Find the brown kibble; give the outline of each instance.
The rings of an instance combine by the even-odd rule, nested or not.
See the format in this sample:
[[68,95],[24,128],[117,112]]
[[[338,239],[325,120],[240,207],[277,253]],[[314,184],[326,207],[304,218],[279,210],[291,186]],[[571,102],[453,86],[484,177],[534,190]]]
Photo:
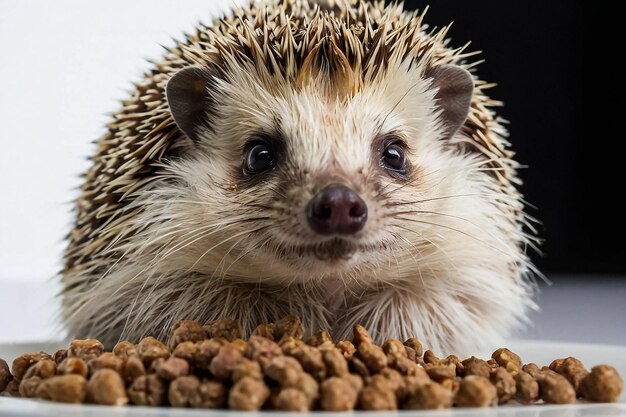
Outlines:
[[286,383],[281,385],[285,388],[295,388],[304,393],[309,402],[309,406],[312,407],[319,397],[319,385],[315,379],[309,374],[305,372],[301,372],[293,383]]
[[278,321],[274,323],[274,333],[275,339],[279,341],[285,337],[291,337],[298,340],[301,340],[304,334],[303,326],[300,318],[294,315],[289,315],[284,317]]
[[367,385],[368,386],[374,387],[378,389],[384,390],[385,389],[393,389],[392,383],[390,381],[385,375],[381,374],[376,374],[378,375],[374,375],[368,380]]
[[322,330],[314,334],[308,339],[306,343],[312,346],[318,347],[324,344],[333,344],[333,342],[332,338],[329,333],[325,330]]
[[233,369],[231,375],[231,379],[234,383],[245,377],[247,377],[260,380],[263,379],[263,374],[261,370],[261,366],[258,362],[245,358],[241,358],[237,363]]
[[251,336],[248,342],[248,349],[246,354],[248,358],[258,362],[263,367],[266,362],[273,357],[282,355],[281,347],[276,343],[266,338],[259,336]]
[[438,384],[427,379],[428,378],[411,378],[407,380],[407,391],[406,398],[402,406],[406,409],[437,409],[448,408],[452,406],[453,394],[451,391]]
[[103,344],[99,341],[95,339],[83,339],[85,340],[76,339],[71,342],[67,354],[68,357],[77,357],[83,359],[87,363],[92,360],[104,353],[104,348]]
[[290,336],[286,336],[281,338],[278,344],[280,348],[285,355],[290,352],[296,349],[300,349],[302,345],[308,346],[303,341]]
[[349,360],[353,357],[356,352],[356,349],[352,342],[348,341],[341,341],[335,344],[335,345],[342,355],[348,360]]
[[244,377],[234,384],[228,395],[228,405],[230,409],[248,411],[259,411],[270,395],[270,391],[263,381],[248,377]]
[[[300,348],[300,346],[305,345],[304,341],[288,336],[286,336],[282,338],[277,342],[281,348],[282,352],[285,354],[290,351]],[[277,391],[275,394],[277,395]]]
[[264,368],[264,371],[267,376],[283,386],[293,386],[298,379],[299,375],[303,372],[302,366],[297,360],[292,357],[286,356],[277,356],[269,360]]
[[416,362],[412,360],[408,357],[397,357],[390,361],[388,365],[399,371],[402,375],[409,376],[413,376],[417,375],[423,371],[425,372],[424,368],[420,367]]
[[68,374],[70,375],[55,376],[41,382],[38,387],[36,394],[37,398],[65,403],[81,403],[85,400],[87,381],[84,377],[74,374]]
[[242,339],[236,339],[229,343],[233,346],[233,347],[240,351],[243,355],[245,355],[247,351],[247,342],[246,342]]
[[[229,343],[224,339],[212,339],[208,340],[205,340],[198,344],[195,356],[192,360],[197,368],[205,370],[208,370],[213,359],[219,352],[219,351],[224,344]],[[183,344],[178,346],[182,346]]]
[[179,358],[184,359],[192,366],[195,362],[195,358],[198,353],[200,345],[196,343],[192,342],[183,342],[178,344],[172,352],[172,356]]
[[96,358],[91,360],[88,364],[90,373],[93,374],[97,371],[101,369],[111,369],[119,373],[123,372],[122,371],[123,365],[123,360],[119,357],[113,353],[105,352]]
[[382,349],[386,355],[392,358],[403,357],[407,357],[407,353],[404,345],[399,340],[395,339],[389,339],[383,344]]
[[276,340],[274,336],[275,330],[274,331],[274,326],[273,322],[268,324],[260,324],[255,328],[251,334],[253,336],[258,336],[263,337],[272,341]]
[[524,371],[519,371],[514,377],[516,388],[515,399],[522,404],[531,404],[537,401],[539,396],[539,387],[537,381],[528,373]]
[[370,372],[368,368],[363,361],[359,358],[355,356],[350,360],[349,365],[351,370],[355,372],[362,378],[364,379],[369,378],[370,374]]
[[221,347],[218,353],[212,360],[209,369],[214,376],[219,379],[225,381],[231,379],[232,372],[239,361],[244,357],[239,349],[231,343],[221,346]]
[[364,383],[363,378],[356,374],[351,373],[342,377],[342,379],[346,380],[353,388],[357,394],[363,389]]
[[135,345],[128,341],[119,341],[115,346],[111,352],[123,360],[129,357],[138,355],[138,353]]
[[428,373],[425,368],[416,364],[405,370],[401,369],[397,366],[396,365],[396,369],[400,372],[406,377],[416,377],[421,379],[425,379],[429,380],[430,378],[428,375]]
[[211,409],[222,408],[226,405],[227,391],[225,386],[220,382],[212,380],[205,380],[201,382],[196,376],[184,376],[174,380],[170,385],[168,391],[168,399],[171,405],[177,407],[183,407],[204,408]]
[[353,410],[358,399],[358,393],[346,378],[331,377],[330,378],[322,382],[320,389],[321,393],[320,405],[323,410],[328,411],[349,411]]
[[122,406],[128,403],[124,382],[119,373],[112,369],[108,368],[103,368],[96,371],[87,383],[87,400],[96,404],[118,406]]
[[[548,369],[552,370],[555,372],[560,373],[556,370],[559,368],[560,368],[565,360],[565,358],[560,358],[562,359],[555,359],[552,361],[548,367]],[[579,364],[582,366],[582,363]],[[576,361],[578,361],[577,358]]]
[[522,371],[523,371],[529,374],[534,378],[536,378],[540,372],[540,368],[534,363],[529,363],[522,366]]
[[617,402],[623,390],[623,381],[614,367],[606,365],[593,366],[590,373],[581,381],[581,393],[586,400],[597,402]]
[[426,364],[439,365],[440,361],[440,360],[431,350],[427,350],[423,355],[423,359]]
[[387,379],[391,388],[394,392],[398,398],[403,398],[406,393],[406,385],[403,376],[396,370],[392,368],[386,367],[381,370],[380,375]]
[[173,407],[191,407],[190,401],[192,397],[196,395],[200,382],[196,376],[184,376],[174,380],[170,385],[168,391],[168,400]]
[[67,357],[68,353],[68,349],[59,349],[54,353],[53,358],[58,367]]
[[25,353],[21,355],[14,360],[12,364],[12,372],[13,378],[19,381],[22,379],[29,368],[38,362],[45,359],[52,359],[51,356],[43,352],[37,353]]
[[187,361],[183,359],[174,357],[170,357],[157,367],[156,370],[157,375],[163,379],[170,381],[175,379],[181,377],[188,375],[189,371],[189,365]]
[[460,407],[487,407],[493,404],[497,399],[497,392],[496,387],[492,385],[489,379],[475,375],[468,375],[462,379],[457,393],[455,397],[455,404]]
[[372,344],[373,342],[372,338],[367,330],[363,326],[359,324],[355,324],[353,328],[353,338],[352,342],[355,347],[357,347],[361,344]]
[[23,398],[32,398],[36,396],[37,389],[43,380],[42,378],[35,376],[23,379],[19,384],[19,396]]
[[363,410],[393,410],[397,409],[397,399],[390,383],[383,375],[374,375],[371,379],[370,384],[361,390],[359,398],[359,404]]
[[130,356],[124,360],[123,365],[123,373],[124,379],[127,384],[132,384],[138,377],[146,375],[146,371],[142,361],[138,356]]
[[501,348],[492,353],[492,358],[496,361],[498,365],[503,367],[509,372],[518,372],[522,367],[522,362],[520,357],[506,348]]
[[23,376],[23,380],[28,379],[33,377],[37,377],[42,379],[46,379],[56,375],[57,370],[57,366],[53,359],[44,359],[39,361],[30,367]]
[[421,342],[416,338],[408,338],[404,343],[405,346],[409,347],[415,351],[416,355],[416,357],[422,357],[423,353],[423,350]]
[[207,335],[205,329],[201,323],[191,320],[181,320],[174,324],[167,345],[170,350],[174,350],[178,344],[185,342],[199,342],[205,340]]
[[418,358],[417,355],[416,351],[411,347],[407,346],[404,346],[406,354],[406,357],[410,360],[414,362],[416,362]]
[[459,357],[455,355],[448,355],[448,356],[440,361],[440,365],[445,365],[450,366],[454,368],[457,376],[461,376],[465,375],[465,367]]
[[153,337],[146,337],[140,341],[136,348],[139,355],[142,360],[145,367],[149,368],[153,361],[157,359],[166,359],[170,357],[170,353],[167,347],[161,342]]
[[153,406],[159,406],[164,404],[166,397],[166,387],[156,374],[143,375],[136,378],[128,390],[128,395],[132,403],[136,405]]
[[154,360],[147,369],[146,372],[148,374],[156,374],[157,369],[165,363],[165,359],[161,358],[157,358],[159,359]]
[[206,332],[206,338],[223,338],[230,342],[234,340],[242,337],[242,332],[241,327],[238,321],[228,318],[224,318],[212,321],[205,324],[204,328]]
[[390,338],[381,346],[375,345],[364,326],[354,325],[354,340],[334,342],[327,331],[318,331],[304,343],[302,322],[296,316],[288,316],[275,323],[259,325],[248,341],[241,339],[239,323],[229,319],[215,321],[203,326],[193,321],[181,321],[174,326],[170,340],[172,352],[156,338],[146,337],[136,345],[126,341],[118,343],[111,353],[104,352],[101,343],[94,339],[74,340],[67,351],[59,349],[52,358],[44,352],[23,354],[13,362],[15,378],[6,363],[0,359],[0,388],[15,397],[38,397],[58,401],[121,405],[129,403],[138,405],[207,408],[226,408],[254,411],[264,409],[295,411],[321,410],[330,411],[415,409],[435,409],[452,407],[483,407],[507,403],[512,399],[522,404],[531,404],[541,400],[546,403],[563,404],[575,402],[577,394],[585,400],[601,402],[618,401],[624,383],[614,368],[604,365],[594,367],[590,374],[579,359],[570,357],[553,360],[550,366],[539,367],[533,363],[523,365],[519,356],[505,348],[497,349],[487,361],[472,356],[462,361],[454,354],[439,359],[431,349],[423,353],[421,343],[415,337],[402,342]]
[[20,396],[19,389],[19,383],[16,379],[12,379],[7,385],[5,390],[10,396],[14,397],[18,397]]
[[431,379],[437,382],[441,382],[447,379],[453,379],[456,375],[454,367],[443,365],[436,365],[434,366],[430,365],[425,368],[428,374]]
[[516,382],[512,374],[507,371],[503,368],[500,367],[493,370],[490,376],[490,380],[497,390],[498,404],[505,404],[515,395],[516,391]]
[[281,345],[284,354],[292,357],[298,360],[305,371],[311,374],[319,381],[323,380],[326,375],[326,367],[322,358],[322,354],[319,349],[305,344],[304,342],[294,339],[282,339],[287,341]]
[[222,408],[226,405],[227,389],[222,382],[211,380],[205,380],[200,383],[194,395],[190,396],[189,404],[194,408],[202,408],[213,409]]
[[456,378],[443,380],[440,384],[443,387],[447,389],[454,395],[457,393],[460,386],[460,383],[462,379],[461,377],[454,377]]
[[263,376],[260,365],[259,363],[246,358],[242,358],[235,366],[232,372],[231,376],[231,380],[236,383],[241,379],[245,377],[249,377],[254,379],[261,380],[263,379]]
[[581,361],[573,357],[568,357],[561,359],[556,359],[550,364],[549,368],[567,378],[574,388],[577,394],[581,396],[581,381],[588,375],[589,371],[587,371]]
[[274,399],[273,402],[274,407],[278,410],[285,411],[289,411],[304,412],[309,410],[309,401],[306,395],[300,390],[293,388],[283,388]]
[[9,369],[8,365],[6,361],[2,359],[0,359],[0,393],[1,393],[6,390],[7,386],[12,379],[12,376]]
[[322,359],[324,363],[326,370],[326,376],[343,376],[349,374],[348,363],[346,359],[338,349],[332,345],[322,351]]
[[490,378],[491,368],[487,362],[481,359],[472,356],[471,358],[466,359],[462,361],[464,367],[464,371],[463,375],[475,375],[480,376],[486,378]]
[[567,379],[563,376],[548,369],[540,372],[537,377],[537,381],[539,385],[539,395],[542,400],[547,403],[558,404],[567,404],[575,402],[576,398],[576,394],[574,389]]
[[387,357],[383,351],[380,347],[372,344],[364,343],[360,343],[357,348],[357,352],[359,356],[363,362],[367,367],[371,373],[376,373],[380,372],[383,368],[387,366]]

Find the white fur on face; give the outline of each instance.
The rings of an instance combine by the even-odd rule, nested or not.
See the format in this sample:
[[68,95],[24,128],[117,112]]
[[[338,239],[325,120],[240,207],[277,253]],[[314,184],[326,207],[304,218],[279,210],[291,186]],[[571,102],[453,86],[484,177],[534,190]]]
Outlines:
[[[263,247],[251,248],[255,240],[242,239],[241,245],[228,245],[212,250],[216,255],[245,265],[260,258],[266,260],[252,276],[238,275],[240,279],[258,281],[258,270],[268,270],[266,259],[271,259],[267,280],[297,279],[309,281],[332,275],[352,274],[363,269],[379,268],[379,262],[388,263],[402,230],[392,227],[393,217],[388,203],[407,200],[421,185],[419,177],[426,167],[420,167],[419,157],[430,147],[437,156],[443,152],[441,144],[428,145],[438,139],[437,123],[433,99],[434,91],[428,89],[429,83],[421,78],[419,69],[408,70],[403,66],[383,79],[365,88],[347,101],[321,95],[323,89],[315,84],[296,92],[290,84],[268,91],[246,71],[230,75],[228,82],[221,84],[220,120],[216,122],[213,132],[204,132],[205,139],[192,159],[179,163],[171,169],[183,182],[193,186],[183,188],[189,200],[211,202],[220,194],[219,207],[213,212],[207,208],[205,223],[218,218],[224,221],[234,212],[248,217],[250,228],[256,215]],[[317,258],[303,249],[328,242],[329,238],[318,235],[308,226],[305,207],[312,198],[330,183],[341,183],[355,190],[368,205],[368,220],[362,232],[344,238],[360,248],[350,259],[331,263]],[[245,141],[261,133],[282,138],[284,151],[277,162],[275,171],[253,185],[239,184]],[[407,180],[392,179],[379,165],[381,149],[374,146],[376,139],[390,133],[406,138],[415,175]],[[215,259],[209,253],[194,263],[194,271],[214,273]],[[255,210],[241,210],[242,204],[255,205]],[[187,210],[194,214],[193,208],[180,206],[182,216]],[[206,246],[201,238],[197,246]],[[203,220],[194,216],[194,223]]]

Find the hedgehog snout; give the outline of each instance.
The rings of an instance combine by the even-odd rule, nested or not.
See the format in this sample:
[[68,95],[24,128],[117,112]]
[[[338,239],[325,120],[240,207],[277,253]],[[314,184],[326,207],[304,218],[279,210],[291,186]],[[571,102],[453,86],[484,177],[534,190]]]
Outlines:
[[359,232],[364,226],[367,220],[368,209],[366,204],[357,193],[345,185],[339,184],[331,184],[325,188],[310,200],[307,206],[306,211],[308,222],[313,231],[322,235],[350,235]]

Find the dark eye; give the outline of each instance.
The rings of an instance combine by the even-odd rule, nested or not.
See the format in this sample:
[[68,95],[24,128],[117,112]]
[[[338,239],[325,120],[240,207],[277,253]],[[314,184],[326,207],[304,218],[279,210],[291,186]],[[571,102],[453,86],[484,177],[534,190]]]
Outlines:
[[406,171],[405,150],[401,144],[397,142],[392,142],[386,146],[382,154],[381,159],[381,166],[389,170],[401,173],[403,173]]
[[248,149],[245,156],[244,171],[248,174],[258,174],[271,168],[274,164],[274,153],[271,146],[267,143],[263,142],[254,142]]

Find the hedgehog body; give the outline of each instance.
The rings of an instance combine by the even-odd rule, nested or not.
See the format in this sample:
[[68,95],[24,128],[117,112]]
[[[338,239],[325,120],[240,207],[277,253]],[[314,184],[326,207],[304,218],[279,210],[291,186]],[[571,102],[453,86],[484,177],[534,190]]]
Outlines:
[[[149,334],[165,337],[171,325],[181,319],[209,320],[224,316],[240,319],[246,334],[259,322],[271,322],[286,314],[299,314],[307,329],[326,328],[345,338],[356,321],[364,324],[378,340],[420,335],[431,348],[444,352],[492,347],[523,321],[532,304],[531,266],[523,248],[533,239],[523,232],[525,217],[517,183],[516,166],[493,108],[498,104],[484,94],[489,85],[468,74],[467,51],[448,47],[445,30],[428,33],[420,15],[399,6],[361,0],[331,0],[321,6],[305,0],[269,0],[233,10],[232,15],[203,26],[170,49],[137,86],[110,123],[101,140],[77,202],[77,217],[66,254],[63,275],[63,317],[73,337],[95,337],[111,345],[122,338],[136,339]],[[366,207],[367,218],[358,230],[314,229],[309,204],[324,190],[336,183],[352,191]]]

